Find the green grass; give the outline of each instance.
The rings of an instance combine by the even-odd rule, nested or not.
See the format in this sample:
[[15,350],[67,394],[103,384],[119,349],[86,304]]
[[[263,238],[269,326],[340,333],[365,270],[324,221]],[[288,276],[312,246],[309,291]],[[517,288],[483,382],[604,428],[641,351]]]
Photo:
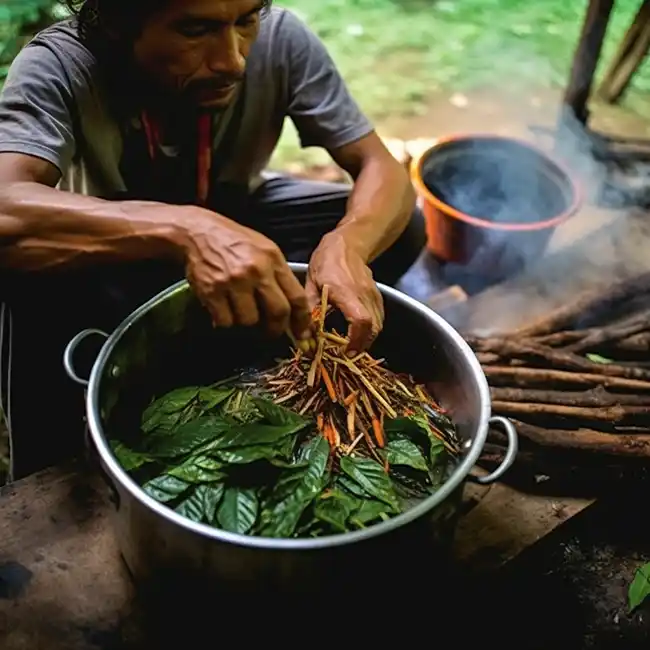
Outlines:
[[[509,91],[565,86],[587,5],[585,0],[281,0],[278,3],[297,12],[324,41],[357,100],[372,119],[379,123],[390,114],[420,114],[426,110],[427,100],[438,92],[466,91],[479,87],[502,88]],[[637,10],[641,0],[618,0],[609,28],[600,67],[606,65]],[[293,128],[285,131],[274,161],[277,165],[289,160],[314,158],[310,152],[300,152]],[[650,60],[635,78],[629,101],[633,102],[635,93],[650,92]]]
[[[478,87],[516,91],[565,86],[588,0],[276,0],[281,5],[297,12],[324,41],[354,95],[366,113],[378,124],[391,115],[416,115],[425,112],[432,97],[441,92],[464,92]],[[10,54],[14,50],[18,17],[33,21],[36,7],[51,4],[53,0],[0,0],[0,53]],[[618,0],[610,25],[600,66],[607,64],[642,0]],[[272,163],[276,168],[292,161],[316,163],[327,160],[326,154],[317,150],[301,151],[294,131],[289,122]],[[634,80],[632,91],[624,101],[634,107],[642,93],[650,93],[650,59]],[[641,114],[648,110],[649,103],[639,103]],[[7,59],[0,56],[0,77]]]

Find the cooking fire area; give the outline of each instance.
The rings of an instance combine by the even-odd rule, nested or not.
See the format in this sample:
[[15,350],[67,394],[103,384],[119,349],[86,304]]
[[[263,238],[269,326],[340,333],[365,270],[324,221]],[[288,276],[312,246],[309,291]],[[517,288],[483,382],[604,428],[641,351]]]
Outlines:
[[[650,626],[646,603],[638,606],[650,586],[642,571],[650,556],[647,534],[640,525],[650,463],[650,215],[642,207],[611,211],[603,220],[603,211],[588,204],[587,196],[597,195],[597,179],[572,172],[571,160],[561,163],[535,146],[494,137],[439,141],[409,163],[428,227],[428,250],[402,284],[402,289],[434,308],[458,329],[477,356],[490,386],[493,414],[509,418],[517,428],[520,443],[515,463],[502,480],[528,493],[559,499],[569,496],[593,499],[597,502],[519,555],[486,588],[485,627],[500,616],[509,629],[503,640],[508,647],[625,648],[646,647]],[[492,429],[479,464],[491,472],[502,463],[508,448],[506,436]],[[568,242],[562,237],[569,228],[573,230]],[[579,160],[582,172],[589,167]]]

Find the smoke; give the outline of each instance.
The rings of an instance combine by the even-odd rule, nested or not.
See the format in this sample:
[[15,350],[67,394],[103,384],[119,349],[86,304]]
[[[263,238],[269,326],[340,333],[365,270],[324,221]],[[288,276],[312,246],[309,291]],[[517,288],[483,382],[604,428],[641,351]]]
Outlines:
[[[639,117],[622,108],[604,107],[593,102],[587,131],[561,103],[562,90],[543,89],[547,80],[557,76],[546,59],[538,55],[524,38],[504,52],[504,45],[487,33],[477,40],[472,51],[458,52],[459,58],[470,65],[479,61],[498,69],[510,90],[504,91],[505,84],[497,84],[460,98],[454,93],[454,106],[439,107],[428,119],[432,132],[421,134],[433,138],[452,134],[491,133],[528,140],[562,165],[581,189],[582,203],[577,213],[555,229],[541,248],[528,240],[491,230],[471,260],[436,268],[434,275],[443,276],[446,285],[460,284],[471,296],[466,307],[443,313],[459,329],[479,334],[508,330],[572,300],[583,291],[607,286],[650,270],[650,140],[626,140],[613,133],[614,129],[636,137],[647,129]],[[516,157],[504,158],[496,154],[484,159],[477,155],[445,170],[439,159],[430,171],[434,194],[465,213],[503,223],[542,220],[562,205],[561,188],[533,166],[519,166]],[[465,241],[479,235],[468,231],[464,235]]]
[[[544,255],[528,257],[523,249],[515,249],[513,254],[521,256],[523,262],[521,272],[500,285],[486,289],[474,298],[456,324],[463,330],[485,335],[519,326],[555,308],[572,301],[583,291],[601,288],[605,291],[610,285],[650,271],[650,142],[634,141],[632,147],[623,140],[601,135],[598,131],[585,130],[569,111],[558,107],[556,111],[558,127],[553,136],[548,152],[561,162],[581,187],[584,202],[577,214],[556,229]],[[598,107],[592,117],[597,117]]]

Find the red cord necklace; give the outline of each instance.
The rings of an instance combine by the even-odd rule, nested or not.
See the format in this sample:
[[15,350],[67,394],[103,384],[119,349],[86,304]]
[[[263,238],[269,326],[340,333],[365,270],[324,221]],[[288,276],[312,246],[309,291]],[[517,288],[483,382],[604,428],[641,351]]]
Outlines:
[[[210,174],[212,166],[212,120],[210,114],[202,113],[198,120],[196,199],[198,204],[205,207],[208,201],[210,186]],[[148,152],[152,163],[156,161],[161,143],[161,136],[158,124],[146,111],[142,113],[141,118],[147,141]]]

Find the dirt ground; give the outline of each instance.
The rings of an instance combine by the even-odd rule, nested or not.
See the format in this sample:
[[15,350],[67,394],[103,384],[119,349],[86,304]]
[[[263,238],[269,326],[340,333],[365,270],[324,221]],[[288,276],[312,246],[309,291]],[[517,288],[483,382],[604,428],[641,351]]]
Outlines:
[[[561,90],[542,90],[525,94],[510,94],[492,89],[464,94],[444,93],[431,98],[428,111],[423,115],[407,117],[395,116],[379,125],[379,130],[393,137],[408,139],[424,137],[438,137],[455,133],[486,132],[521,137],[531,137],[527,128],[531,125],[553,127],[556,123],[561,96]],[[650,118],[644,119],[639,111],[642,107],[640,101],[635,102],[635,110],[628,107],[625,101],[619,106],[609,106],[596,101],[592,103],[592,126],[611,134],[633,137],[650,137]],[[650,116],[650,96],[645,107]]]

